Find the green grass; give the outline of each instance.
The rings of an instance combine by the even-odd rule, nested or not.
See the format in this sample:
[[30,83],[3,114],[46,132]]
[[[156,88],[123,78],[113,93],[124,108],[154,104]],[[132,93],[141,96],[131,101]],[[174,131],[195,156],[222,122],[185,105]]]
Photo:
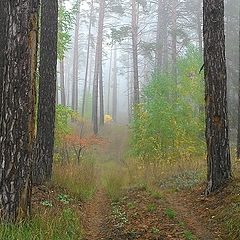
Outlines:
[[95,164],[91,161],[87,162],[86,160],[79,165],[67,165],[63,166],[59,165],[55,165],[54,169],[53,180],[53,185],[59,186],[65,188],[68,192],[70,194],[81,199],[81,200],[86,201],[91,198],[94,193],[96,189],[96,173]]
[[187,230],[186,229],[183,233],[184,238],[187,240],[195,240],[196,238],[191,231]]
[[112,174],[108,174],[110,175],[105,176],[103,181],[106,189],[106,191],[108,195],[111,199],[113,201],[118,201],[121,196],[122,190],[124,184],[121,176],[119,176]]
[[157,209],[157,205],[153,203],[150,203],[147,207],[147,211],[150,212],[155,212]]
[[129,202],[127,205],[128,209],[135,209],[136,208],[136,204],[133,202]]
[[9,240],[62,240],[60,239],[69,240],[78,240],[82,238],[81,224],[79,218],[75,212],[71,209],[64,209],[61,213],[57,214],[53,214],[49,213],[45,215],[39,215],[35,217],[31,220],[27,222],[24,222],[13,225],[13,224],[4,225],[0,225],[0,239]]
[[[216,221],[219,221],[223,227],[224,228],[225,228],[227,233],[229,237],[229,239],[235,240],[240,239],[240,197],[238,191],[237,191],[233,189],[231,190],[232,194],[226,197],[226,201],[224,205],[217,208],[216,215]],[[239,183],[235,188],[235,189],[239,189]]]
[[170,219],[175,219],[176,215],[175,211],[173,209],[169,208],[167,208],[167,210],[166,208],[164,212],[166,216]]
[[102,178],[102,183],[106,190],[106,192],[110,199],[115,202],[119,200],[122,194],[122,191],[123,189],[126,185],[124,177],[124,174],[118,165],[114,165],[108,164],[104,170],[104,172]]
[[148,186],[146,190],[147,190],[147,191],[151,196],[157,200],[163,200],[164,198],[164,197],[163,193],[159,190],[160,189],[153,186]]

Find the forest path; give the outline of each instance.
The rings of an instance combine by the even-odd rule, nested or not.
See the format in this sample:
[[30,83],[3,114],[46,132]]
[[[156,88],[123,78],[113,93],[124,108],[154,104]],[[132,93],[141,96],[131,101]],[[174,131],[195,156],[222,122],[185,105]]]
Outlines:
[[[186,239],[197,240],[212,240],[223,239],[218,237],[217,233],[212,233],[209,226],[206,225],[206,222],[202,221],[200,214],[187,200],[181,196],[172,194],[166,195],[161,199],[157,199],[146,191],[142,190],[130,190],[125,192],[119,202],[112,203],[108,198],[104,189],[99,187],[92,199],[85,204],[83,218],[84,240],[125,240],[129,239],[150,240],[158,239],[161,240],[182,240]],[[171,208],[174,212],[174,216],[171,216]]]
[[84,240],[97,240],[106,239],[105,237],[105,233],[108,229],[104,226],[108,220],[110,212],[110,204],[105,192],[103,188],[99,187],[98,188],[93,197],[85,204],[84,209],[83,219],[84,235]]
[[221,235],[220,230],[213,226],[212,225],[210,221],[206,225],[206,218],[204,222],[203,218],[203,214],[204,216],[208,210],[208,208],[204,209],[199,209],[199,205],[204,201],[204,197],[199,196],[198,198],[192,199],[188,195],[188,194],[181,193],[179,194],[167,194],[165,197],[167,204],[169,204],[173,210],[177,212],[178,218],[182,220],[187,226],[190,231],[193,232],[197,239],[202,240],[214,240],[223,239],[219,236]]

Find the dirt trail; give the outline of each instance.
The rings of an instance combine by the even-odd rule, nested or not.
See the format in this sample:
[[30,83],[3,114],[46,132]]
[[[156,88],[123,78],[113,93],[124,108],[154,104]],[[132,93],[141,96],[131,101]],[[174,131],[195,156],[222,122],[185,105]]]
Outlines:
[[[99,188],[94,196],[84,207],[83,225],[84,229],[84,240],[116,240],[139,239],[144,240],[165,239],[186,239],[183,235],[184,229],[189,230],[200,240],[213,240],[222,239],[213,235],[207,226],[201,220],[201,218],[188,203],[183,201],[188,200],[183,198],[179,199],[177,195],[167,195],[164,201],[156,200],[150,196],[146,191],[131,191],[127,193],[123,200],[119,202],[119,206],[128,220],[121,228],[116,228],[119,223],[112,219],[111,204],[103,189]],[[172,208],[177,214],[177,219],[168,219],[163,210],[168,208]],[[150,206],[157,207],[150,212],[147,208]],[[182,221],[187,225],[183,228],[181,227],[180,222]]]
[[105,233],[107,230],[105,226],[108,221],[108,217],[110,213],[110,207],[109,209],[110,204],[105,192],[103,189],[99,188],[96,192],[92,199],[87,202],[84,208],[83,224],[84,230],[84,240],[95,240],[106,239],[105,237]]
[[212,232],[210,231],[206,225],[202,221],[197,211],[195,211],[194,207],[190,205],[187,199],[188,198],[182,198],[178,195],[179,196],[176,196],[172,194],[167,194],[166,199],[167,203],[176,211],[180,219],[181,219],[186,223],[188,227],[195,235],[200,240],[214,240],[221,239],[216,237],[218,236],[213,236]]

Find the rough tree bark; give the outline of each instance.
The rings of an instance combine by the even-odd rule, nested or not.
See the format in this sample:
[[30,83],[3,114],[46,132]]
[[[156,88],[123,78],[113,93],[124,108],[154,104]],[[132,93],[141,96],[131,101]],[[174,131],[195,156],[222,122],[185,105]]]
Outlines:
[[96,50],[95,61],[95,65],[93,83],[93,91],[92,110],[93,130],[94,134],[97,134],[99,130],[98,121],[98,98],[99,78],[99,74],[101,73],[102,57],[102,53],[103,33],[104,18],[105,12],[105,0],[100,0],[99,5],[99,13],[98,32]]
[[35,86],[37,46],[38,20],[38,0],[29,1],[23,0],[18,0],[14,1],[0,1],[0,18],[1,22],[0,33],[0,103],[1,108],[0,123],[0,147],[1,151],[0,158],[0,196],[1,220],[4,222],[14,222],[18,219],[24,218],[30,216],[31,210],[31,156],[34,137],[35,93]]
[[231,167],[229,143],[228,129],[229,125],[228,123],[227,100],[227,76],[226,69],[225,46],[224,23],[224,0],[203,0],[203,16],[204,56],[204,66],[205,88],[206,114],[206,135],[207,151],[208,173],[208,184],[205,193],[208,194],[215,191],[224,185],[231,177]]
[[58,10],[58,0],[42,0],[41,5],[41,25],[40,48],[39,82],[38,114],[36,143],[34,149],[33,159],[34,163],[33,174],[33,180],[34,184],[41,184],[45,181],[50,179],[52,175],[53,152],[54,144],[55,113],[56,94],[56,79],[57,57]]
[[139,93],[139,83],[138,58],[138,25],[137,8],[137,4],[136,0],[132,0],[132,43],[133,59],[133,63],[134,81],[134,101],[134,105],[139,103],[140,102]]

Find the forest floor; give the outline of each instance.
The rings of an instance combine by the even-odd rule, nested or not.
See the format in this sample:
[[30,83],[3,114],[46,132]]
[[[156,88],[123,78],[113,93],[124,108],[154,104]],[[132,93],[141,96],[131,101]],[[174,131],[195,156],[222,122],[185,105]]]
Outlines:
[[[199,160],[182,161],[172,165],[167,164],[162,166],[155,173],[148,165],[145,170],[132,162],[125,162],[124,154],[126,150],[127,132],[120,128],[112,140],[111,131],[107,132],[109,143],[104,149],[97,149],[95,170],[86,166],[78,174],[76,166],[66,166],[59,172],[56,184],[65,185],[61,188],[53,184],[36,188],[33,192],[33,207],[35,214],[46,211],[61,212],[65,209],[72,209],[78,216],[79,222],[72,227],[74,233],[74,229],[79,223],[81,230],[80,236],[77,232],[73,237],[61,239],[106,240],[129,240],[133,239],[144,240],[240,240],[240,179],[235,179],[224,189],[215,194],[206,197],[202,195],[205,186],[204,157]],[[75,187],[83,183],[87,186],[88,181],[94,186],[93,195],[84,200],[73,194]],[[71,183],[68,178],[63,178],[64,174],[75,180]],[[235,175],[240,176],[236,172],[238,163],[235,167]],[[76,179],[77,174],[82,177]],[[70,224],[67,218],[67,226]],[[73,216],[71,221],[75,221]]]
[[91,200],[84,206],[83,226],[85,230],[85,236],[84,240],[124,240],[131,239],[152,240],[156,239],[161,240],[184,239],[188,240],[195,239],[205,240],[224,239],[229,239],[222,234],[221,229],[211,221],[213,216],[210,215],[211,207],[211,200],[207,200],[194,192],[183,192],[175,194],[167,194],[163,195],[156,192],[150,192],[144,188],[140,189],[134,188],[125,191],[119,200],[111,202],[103,189],[99,189]]
[[[73,224],[70,229],[74,233],[72,238],[61,238],[65,239],[102,240],[128,240],[132,239],[147,240],[197,240],[235,240],[239,239],[240,207],[240,179],[234,179],[227,187],[217,193],[207,197],[201,194],[204,189],[204,184],[200,183],[192,188],[177,190],[170,189],[153,186],[138,186],[125,188],[121,190],[121,194],[117,200],[112,200],[108,193],[106,186],[100,181],[98,181],[97,188],[92,197],[85,201],[79,199],[72,196],[66,189],[53,185],[48,185],[34,188],[33,193],[33,215],[42,214],[48,218],[49,213],[56,216],[68,209],[72,209],[77,217],[71,216],[65,216],[62,223],[65,228],[59,229],[57,234],[68,232],[69,237],[69,221]],[[75,233],[78,226],[81,234]],[[39,237],[38,239],[56,239],[54,238],[43,238]],[[78,217],[79,222],[76,221]]]

